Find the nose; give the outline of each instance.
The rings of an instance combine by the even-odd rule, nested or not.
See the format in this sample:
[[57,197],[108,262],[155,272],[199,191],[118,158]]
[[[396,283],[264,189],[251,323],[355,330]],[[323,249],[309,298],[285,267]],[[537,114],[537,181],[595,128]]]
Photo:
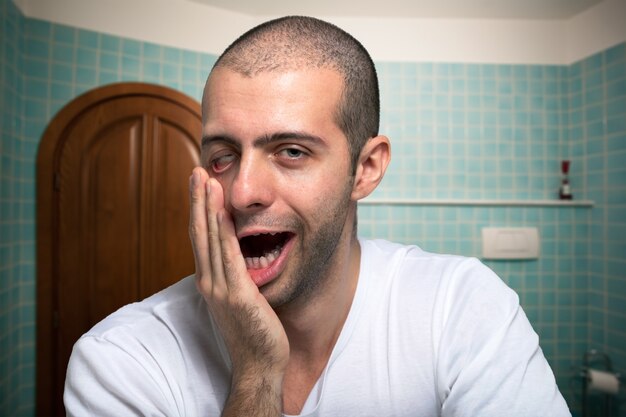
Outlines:
[[230,192],[228,196],[229,203],[233,210],[241,212],[254,212],[266,207],[270,206],[273,198],[273,184],[271,172],[271,168],[261,155],[250,154],[240,158],[239,165],[230,187]]

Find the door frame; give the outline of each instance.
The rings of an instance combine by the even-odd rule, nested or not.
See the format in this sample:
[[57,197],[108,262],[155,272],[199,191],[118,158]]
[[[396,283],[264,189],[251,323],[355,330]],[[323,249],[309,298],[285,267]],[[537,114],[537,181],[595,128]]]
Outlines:
[[65,369],[57,369],[56,363],[57,351],[57,333],[58,321],[57,316],[58,266],[56,262],[54,246],[58,239],[56,220],[58,216],[58,195],[56,191],[57,169],[64,134],[86,110],[110,100],[134,96],[153,97],[172,102],[184,107],[201,118],[200,106],[196,100],[180,92],[164,86],[135,82],[122,82],[95,88],[74,99],[61,109],[48,125],[42,137],[39,147],[36,166],[36,201],[37,205],[36,246],[36,297],[36,415],[54,415],[55,396],[62,392],[62,387],[54,387],[59,373],[65,373]]

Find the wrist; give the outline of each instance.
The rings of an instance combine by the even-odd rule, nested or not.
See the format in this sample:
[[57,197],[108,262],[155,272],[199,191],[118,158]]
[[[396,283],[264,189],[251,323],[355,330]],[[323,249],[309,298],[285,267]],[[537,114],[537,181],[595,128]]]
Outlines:
[[231,391],[239,390],[249,388],[254,389],[254,387],[263,387],[266,389],[271,389],[278,392],[282,392],[282,386],[285,372],[285,368],[277,366],[266,366],[268,365],[257,368],[251,367],[247,367],[244,369],[233,369],[231,384]]
[[282,415],[282,386],[284,373],[266,373],[252,372],[248,370],[247,372],[241,372],[233,375],[231,383],[231,389],[224,410],[223,416],[230,416],[253,415],[268,417],[276,417]]

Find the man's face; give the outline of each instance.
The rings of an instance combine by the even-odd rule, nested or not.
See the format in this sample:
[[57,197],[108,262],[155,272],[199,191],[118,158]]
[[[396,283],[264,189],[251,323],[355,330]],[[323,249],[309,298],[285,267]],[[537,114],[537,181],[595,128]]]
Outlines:
[[271,305],[276,308],[298,298],[312,294],[327,277],[328,268],[332,267],[336,248],[341,239],[350,238],[355,206],[350,201],[352,187],[347,139],[335,122],[334,114],[341,95],[343,80],[337,72],[326,69],[262,73],[251,78],[223,68],[214,71],[208,83],[203,106],[203,140],[202,161],[209,174],[220,182],[224,190],[225,207],[233,217],[239,242],[251,277]]

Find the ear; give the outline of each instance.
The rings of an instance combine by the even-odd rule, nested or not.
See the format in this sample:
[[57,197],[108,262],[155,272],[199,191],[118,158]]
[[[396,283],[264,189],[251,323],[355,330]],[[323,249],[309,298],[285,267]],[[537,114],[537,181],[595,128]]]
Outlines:
[[390,160],[391,154],[391,147],[389,139],[384,136],[376,136],[368,140],[364,146],[361,152],[356,169],[355,178],[351,198],[355,201],[359,200],[367,196],[378,186],[384,175]]

